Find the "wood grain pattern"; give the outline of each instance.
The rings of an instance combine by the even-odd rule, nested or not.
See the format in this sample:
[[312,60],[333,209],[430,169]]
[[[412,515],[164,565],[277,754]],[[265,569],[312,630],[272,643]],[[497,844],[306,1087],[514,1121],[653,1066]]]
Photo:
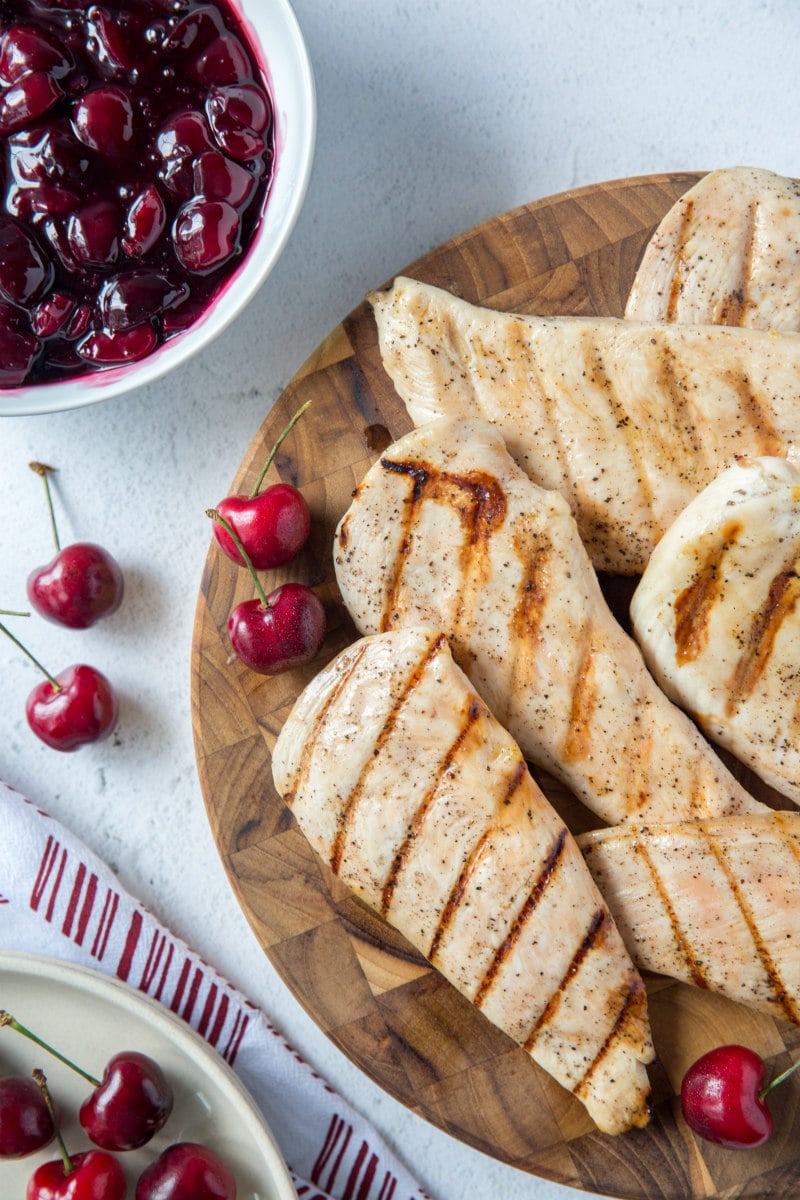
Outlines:
[[[651,1069],[655,1106],[651,1127],[615,1139],[599,1134],[580,1105],[446,983],[406,941],[350,894],[313,853],[272,785],[269,753],[296,696],[314,674],[356,635],[335,585],[331,549],[335,525],[349,504],[352,491],[384,446],[410,429],[408,417],[381,366],[372,312],[363,303],[337,327],[296,375],[254,438],[230,490],[249,491],[280,429],[305,400],[314,404],[282,447],[268,481],[287,480],[302,488],[313,512],[310,544],[291,566],[265,575],[266,589],[292,577],[312,584],[327,606],[330,629],[319,660],[301,670],[271,678],[251,674],[232,655],[225,630],[232,605],[253,595],[249,579],[212,546],[205,565],[197,608],[192,659],[192,710],[199,775],[213,834],[237,896],[266,954],[299,1001],[341,1050],[404,1105],[481,1151],[529,1172],[580,1189],[634,1200],[800,1196],[800,1076],[782,1087],[774,1139],[759,1151],[735,1154],[695,1140],[681,1119],[676,1095],[684,1069],[704,1050],[723,1041],[745,1041],[780,1069],[800,1042],[800,1030],[703,992],[656,978],[646,981],[658,1061]],[[402,271],[491,307],[543,314],[621,315],[642,249],[663,214],[699,177],[690,173],[626,180],[580,189],[516,209],[467,231]],[[597,826],[597,820],[547,775],[534,774],[575,833]],[[603,580],[611,605],[624,621],[632,581]],[[758,796],[784,808],[780,799],[726,757],[735,772]]]

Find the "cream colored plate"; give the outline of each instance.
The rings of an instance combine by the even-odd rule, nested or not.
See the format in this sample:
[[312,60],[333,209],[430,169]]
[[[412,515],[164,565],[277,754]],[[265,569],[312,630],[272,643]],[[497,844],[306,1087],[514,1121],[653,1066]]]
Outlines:
[[[295,1200],[296,1193],[278,1148],[256,1105],[225,1061],[183,1022],[161,1005],[112,977],[48,957],[0,952],[0,1006],[94,1076],[101,1077],[108,1058],[122,1050],[138,1050],[155,1058],[171,1081],[175,1095],[175,1107],[163,1130],[145,1148],[120,1155],[132,1197],[137,1176],[169,1143],[195,1140],[212,1148],[231,1166],[237,1178],[237,1200]],[[62,1118],[64,1136],[70,1153],[91,1147],[79,1124],[77,1111],[91,1089],[83,1079],[9,1028],[0,1028],[0,1074],[26,1074],[36,1067],[44,1069]],[[58,1156],[55,1142],[41,1152],[20,1160],[0,1160],[0,1196],[5,1200],[22,1200],[28,1180],[39,1163]]]

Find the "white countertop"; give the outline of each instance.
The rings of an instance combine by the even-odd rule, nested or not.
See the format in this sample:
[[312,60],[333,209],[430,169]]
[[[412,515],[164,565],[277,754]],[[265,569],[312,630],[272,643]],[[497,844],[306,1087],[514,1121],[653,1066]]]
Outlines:
[[[117,738],[62,756],[37,742],[25,724],[24,701],[38,674],[10,643],[0,643],[4,698],[0,715],[0,776],[64,822],[113,865],[128,888],[266,1011],[303,1054],[381,1129],[436,1200],[565,1200],[575,1192],[515,1171],[458,1143],[403,1109],[352,1066],[310,1021],[262,955],[230,889],[210,834],[196,774],[190,720],[189,657],[196,596],[211,531],[203,511],[222,497],[265,414],[306,357],[368,290],[440,242],[498,212],[581,184],[656,172],[750,164],[797,176],[800,105],[795,56],[800,20],[797,0],[699,0],[665,5],[642,0],[394,0],[294,0],[315,69],[319,107],[318,152],[305,208],[279,265],[249,309],[203,355],[155,385],[103,405],[54,416],[5,419],[0,425],[0,607],[24,607],[27,571],[51,558],[50,532],[40,482],[26,467],[32,457],[53,464],[62,541],[97,540],[113,552],[126,572],[127,598],[117,615],[82,634],[34,621],[22,625],[33,650],[53,671],[79,660],[92,662],[111,677],[123,698]],[[182,870],[176,874],[171,853],[182,846]]]

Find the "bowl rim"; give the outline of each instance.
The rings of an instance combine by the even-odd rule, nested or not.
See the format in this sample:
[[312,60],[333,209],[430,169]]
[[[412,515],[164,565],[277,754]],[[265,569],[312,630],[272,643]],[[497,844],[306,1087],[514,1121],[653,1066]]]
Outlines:
[[[292,134],[291,156],[286,166],[281,154],[276,155],[276,170],[268,192],[256,236],[238,266],[225,281],[202,315],[185,330],[139,361],[96,371],[89,370],[63,380],[0,390],[0,418],[45,415],[88,407],[154,383],[176,369],[216,339],[241,313],[262,287],[287,245],[303,207],[313,169],[317,131],[317,94],[312,64],[302,30],[289,0],[268,0],[285,33],[286,47],[290,49],[301,118]],[[271,201],[276,183],[289,166],[293,167],[294,185],[280,222],[273,230],[268,225]],[[253,26],[252,14],[242,9],[248,0],[229,0],[245,26]],[[259,54],[268,79],[272,85],[272,61],[266,48]],[[267,234],[273,238],[266,253],[258,259],[259,247]],[[260,14],[265,0],[250,0]],[[232,290],[237,298],[231,303],[222,303]],[[281,101],[274,94],[277,121]]]

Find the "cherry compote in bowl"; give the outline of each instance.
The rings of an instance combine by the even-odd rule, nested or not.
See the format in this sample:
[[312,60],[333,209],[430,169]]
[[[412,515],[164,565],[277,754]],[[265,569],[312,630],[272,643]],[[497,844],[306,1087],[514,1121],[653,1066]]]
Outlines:
[[240,312],[267,277],[288,239],[304,199],[314,152],[316,112],[313,78],[302,36],[287,0],[0,0],[0,415],[26,415],[84,406],[153,381],[206,345]]

